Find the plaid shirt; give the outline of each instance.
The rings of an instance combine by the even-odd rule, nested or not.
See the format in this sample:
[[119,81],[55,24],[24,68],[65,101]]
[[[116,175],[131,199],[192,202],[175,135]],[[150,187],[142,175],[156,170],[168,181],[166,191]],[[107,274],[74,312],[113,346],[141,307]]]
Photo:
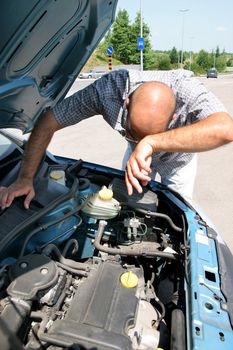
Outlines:
[[[64,127],[72,125],[92,116],[100,114],[111,127],[123,134],[122,118],[125,111],[124,104],[125,99],[141,84],[148,81],[159,81],[164,83],[172,89],[176,97],[176,103],[175,116],[169,125],[168,129],[176,128],[193,123],[217,112],[226,112],[226,110],[220,102],[211,92],[207,90],[199,80],[194,77],[192,72],[179,69],[178,70],[162,71],[134,71],[122,70],[112,71],[88,86],[65,99],[56,105],[53,110],[57,122]],[[193,155],[192,153],[178,153],[158,152],[153,155],[153,161],[152,166],[162,177],[175,172],[177,168],[182,167],[190,161]]]

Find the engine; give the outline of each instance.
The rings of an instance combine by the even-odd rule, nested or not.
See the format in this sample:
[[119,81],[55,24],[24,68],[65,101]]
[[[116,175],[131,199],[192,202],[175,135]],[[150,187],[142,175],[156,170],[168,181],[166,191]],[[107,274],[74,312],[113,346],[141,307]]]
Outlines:
[[[94,349],[103,350],[118,349],[153,350],[157,348],[170,349],[172,338],[178,335],[172,333],[174,322],[180,319],[180,328],[184,327],[184,232],[184,224],[181,213],[164,196],[162,192],[145,189],[142,194],[127,195],[123,179],[118,176],[99,174],[95,171],[74,165],[65,172],[66,179],[62,184],[60,176],[55,176],[53,167],[46,172],[46,191],[54,196],[57,190],[58,195],[48,202],[39,195],[34,203],[34,211],[29,218],[24,219],[24,224],[14,226],[2,241],[5,245],[0,273],[1,309],[1,320],[13,336],[23,344],[25,349]],[[15,205],[0,216],[3,226],[7,216],[17,217],[22,211],[22,203],[16,201]],[[46,193],[43,187],[38,193]]]

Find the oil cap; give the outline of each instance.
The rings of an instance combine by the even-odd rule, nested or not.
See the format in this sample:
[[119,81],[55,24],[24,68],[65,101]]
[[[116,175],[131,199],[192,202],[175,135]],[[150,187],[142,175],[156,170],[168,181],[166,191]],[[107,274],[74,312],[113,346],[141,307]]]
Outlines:
[[137,286],[138,284],[138,278],[136,274],[131,271],[127,271],[121,275],[120,280],[121,284],[126,288],[133,288]]

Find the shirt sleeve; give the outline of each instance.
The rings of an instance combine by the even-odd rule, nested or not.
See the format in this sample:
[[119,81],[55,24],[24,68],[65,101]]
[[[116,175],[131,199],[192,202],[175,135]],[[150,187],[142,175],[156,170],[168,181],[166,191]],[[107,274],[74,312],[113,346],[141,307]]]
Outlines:
[[66,98],[55,106],[53,109],[56,121],[63,127],[73,125],[83,120],[96,115],[102,115],[107,122],[112,126],[115,124],[115,120],[123,103],[126,83],[128,76],[128,72],[125,70],[116,70],[118,71],[113,71],[103,76],[85,88]]
[[56,120],[62,127],[73,125],[85,119],[98,114],[101,114],[102,111],[100,94],[96,88],[96,81],[83,89],[66,98],[60,102],[53,108],[53,112]]
[[193,76],[189,76],[181,80],[179,85],[178,92],[181,102],[182,100],[185,111],[183,111],[186,116],[186,125],[194,122],[205,118],[212,114],[219,112],[228,112],[224,106],[216,96],[204,86],[202,82]]

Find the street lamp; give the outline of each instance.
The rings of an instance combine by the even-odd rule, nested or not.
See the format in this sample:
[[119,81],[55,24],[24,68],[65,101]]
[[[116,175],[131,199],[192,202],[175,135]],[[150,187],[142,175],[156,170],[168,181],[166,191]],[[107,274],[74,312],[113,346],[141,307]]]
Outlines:
[[191,72],[192,64],[192,41],[194,38],[195,37],[190,37],[190,58],[189,69]]
[[182,13],[182,30],[181,45],[181,55],[180,66],[182,69],[183,61],[183,49],[184,33],[184,17],[185,13],[189,11],[189,9],[180,9],[182,10],[178,10]]
[[[143,24],[142,9],[142,1],[140,0],[140,36],[142,39],[143,35]],[[143,71],[143,51],[141,48],[140,53],[140,70]]]

